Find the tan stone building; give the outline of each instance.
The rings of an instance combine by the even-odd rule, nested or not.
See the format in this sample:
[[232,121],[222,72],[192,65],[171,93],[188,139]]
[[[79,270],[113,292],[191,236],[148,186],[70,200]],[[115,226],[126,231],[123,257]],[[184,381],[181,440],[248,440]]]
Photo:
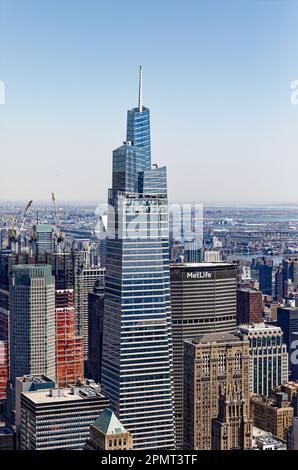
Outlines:
[[292,419],[294,414],[294,409],[290,405],[287,394],[280,392],[273,398],[267,398],[260,396],[251,397],[251,413],[254,426],[269,432],[278,438],[286,440],[287,438],[287,432],[292,423]]
[[249,350],[249,343],[246,337],[241,338],[228,333],[210,333],[185,342],[184,369],[184,449],[203,450],[220,449],[245,449],[250,447],[252,422],[249,418],[249,367],[250,363]]
[[111,409],[106,408],[99,416],[96,420],[90,427],[90,436],[84,448],[86,450],[133,450],[133,437],[124,427],[118,419]]

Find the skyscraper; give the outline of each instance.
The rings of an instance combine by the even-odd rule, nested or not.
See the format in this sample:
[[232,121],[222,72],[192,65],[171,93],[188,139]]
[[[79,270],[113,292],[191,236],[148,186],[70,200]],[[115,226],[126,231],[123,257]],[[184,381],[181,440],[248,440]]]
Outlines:
[[94,287],[93,292],[88,294],[88,377],[92,379],[96,382],[101,383],[102,353],[103,320],[104,316],[104,289],[98,280]]
[[181,449],[183,438],[184,370],[183,356],[184,352],[184,340],[189,340],[203,334],[216,332],[221,333],[234,333],[236,326],[236,266],[226,263],[183,263],[181,264],[174,264],[170,266],[173,350],[173,367],[175,402],[176,447]]
[[246,325],[239,325],[238,329],[241,334],[247,336],[249,340],[250,364],[250,393],[258,395],[270,396],[273,389],[288,380],[288,357],[286,344],[283,343],[283,332],[279,327],[261,323]]
[[142,83],[140,70],[139,95],[138,107],[128,111],[127,134],[127,142],[113,153],[113,187],[109,191],[109,205],[111,209],[108,218],[107,246],[106,259],[106,280],[103,343],[102,384],[104,392],[109,396],[114,411],[127,430],[133,435],[135,449],[173,449],[175,445],[172,370],[172,351],[170,305],[168,220],[168,208],[166,176],[166,168],[151,167],[150,132],[150,120],[149,109],[142,106]]
[[272,294],[272,269],[273,271],[272,265],[264,264],[260,264],[258,265],[259,277],[259,286],[260,290],[264,295],[268,295],[271,296]]
[[292,379],[298,379],[298,370],[296,360],[292,361],[291,355],[297,351],[297,347],[298,317],[298,307],[287,306],[283,307],[277,307],[277,325],[282,329],[283,333],[284,341],[287,346],[289,357],[289,364],[290,374]]
[[26,374],[36,374],[43,373],[52,378],[55,378],[55,284],[52,275],[52,269],[50,265],[39,266],[29,265],[15,265],[12,270],[12,276],[10,290],[10,349],[9,353],[10,359],[9,384],[10,396],[10,413],[14,408],[14,399],[15,379]]
[[262,322],[262,293],[258,290],[247,288],[237,289],[237,324],[241,324],[256,323]]
[[185,372],[184,381],[184,444],[183,449],[200,450],[220,450],[249,449],[252,426],[250,419],[249,382],[249,354],[247,338],[240,338],[228,333],[210,333],[193,339],[185,341],[184,368]]
[[83,338],[75,334],[75,322],[74,299],[73,289],[65,289],[63,290],[56,290],[55,294],[56,328],[56,381],[59,387],[73,385],[84,378],[84,371]]
[[52,253],[53,251],[53,227],[49,225],[43,224],[39,224],[33,227],[35,243],[36,254],[37,253],[39,254],[44,253]]

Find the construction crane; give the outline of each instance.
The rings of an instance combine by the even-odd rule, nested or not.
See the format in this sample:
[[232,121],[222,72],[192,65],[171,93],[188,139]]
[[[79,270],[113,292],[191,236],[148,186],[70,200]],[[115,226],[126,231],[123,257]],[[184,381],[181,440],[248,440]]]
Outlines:
[[63,241],[64,239],[64,234],[61,232],[60,227],[60,221],[59,212],[56,205],[56,200],[55,195],[52,191],[52,197],[53,209],[55,224],[55,234],[57,237],[57,242],[59,243]]
[[29,209],[31,206],[33,202],[33,200],[30,200],[26,206],[23,212],[21,220],[20,232],[22,232],[23,231],[25,227],[25,223],[26,219]]
[[18,236],[20,236],[24,237],[29,240],[30,239],[24,230],[25,230],[25,225],[26,219],[29,209],[34,201],[30,200],[23,211],[22,214],[20,221],[14,218],[11,225],[10,230],[10,239],[12,242],[16,242],[18,238]]

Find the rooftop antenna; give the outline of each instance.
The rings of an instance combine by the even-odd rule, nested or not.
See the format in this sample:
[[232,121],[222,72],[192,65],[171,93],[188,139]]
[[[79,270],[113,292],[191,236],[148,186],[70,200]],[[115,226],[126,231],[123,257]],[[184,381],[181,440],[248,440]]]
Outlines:
[[138,104],[139,112],[142,112],[143,108],[142,101],[142,66],[140,66],[139,71],[139,87]]

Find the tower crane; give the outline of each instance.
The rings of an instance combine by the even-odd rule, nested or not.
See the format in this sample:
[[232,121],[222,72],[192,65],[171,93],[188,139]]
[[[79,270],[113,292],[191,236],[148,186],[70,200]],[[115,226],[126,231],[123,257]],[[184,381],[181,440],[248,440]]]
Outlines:
[[60,227],[60,221],[59,212],[56,205],[56,200],[55,195],[52,191],[53,215],[54,213],[55,227],[55,233],[57,237],[57,242],[59,243],[63,241],[64,239],[64,234],[61,232]]

